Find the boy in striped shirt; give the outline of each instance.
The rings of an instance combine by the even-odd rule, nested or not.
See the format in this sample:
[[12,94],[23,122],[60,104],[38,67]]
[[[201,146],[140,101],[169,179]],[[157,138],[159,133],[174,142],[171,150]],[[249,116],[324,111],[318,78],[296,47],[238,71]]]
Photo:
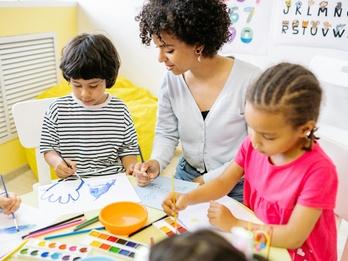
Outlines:
[[63,50],[63,54],[60,66],[64,77],[72,87],[72,94],[55,100],[50,106],[44,117],[40,146],[40,150],[48,164],[54,168],[58,177],[63,178],[73,175],[76,171],[82,177],[113,174],[126,171],[132,164],[136,163],[136,156],[138,152],[138,144],[134,125],[127,107],[121,100],[106,93],[106,89],[111,88],[115,83],[120,65],[119,57],[115,47],[108,38],[100,34],[81,34],[72,39]]

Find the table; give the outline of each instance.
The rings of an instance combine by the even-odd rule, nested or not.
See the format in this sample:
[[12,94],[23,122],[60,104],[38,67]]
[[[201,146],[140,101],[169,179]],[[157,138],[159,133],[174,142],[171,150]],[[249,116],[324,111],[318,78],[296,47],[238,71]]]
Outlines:
[[[165,235],[153,226],[151,226],[131,237],[132,240],[138,241],[146,244],[150,243],[152,237],[155,243],[165,238]],[[287,250],[279,248],[272,247],[270,251],[270,260],[291,260]],[[31,192],[21,196],[23,203],[27,204],[34,207],[38,207],[37,195],[37,191],[35,189]],[[148,207],[146,207],[148,211],[148,219],[146,224],[148,224],[163,216],[164,212],[163,211]],[[64,243],[81,243],[81,238],[85,235],[84,234],[60,238],[56,240]],[[88,219],[97,215],[99,210],[91,211],[85,213],[86,218]],[[241,203],[237,203],[247,209],[251,216],[255,217],[254,213]],[[129,176],[130,181],[135,187],[135,180],[133,176]],[[90,226],[92,227],[103,226],[99,222]],[[65,231],[63,230],[56,233],[64,233]],[[70,229],[66,229],[67,231],[71,231],[71,227]],[[235,200],[231,198],[231,201],[235,201]],[[16,260],[13,257],[12,260]],[[43,238],[44,236],[40,237]]]

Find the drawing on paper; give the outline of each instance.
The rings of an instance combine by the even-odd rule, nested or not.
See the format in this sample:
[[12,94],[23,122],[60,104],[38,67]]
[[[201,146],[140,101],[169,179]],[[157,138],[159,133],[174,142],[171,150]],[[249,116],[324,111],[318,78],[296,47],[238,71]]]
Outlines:
[[40,198],[43,200],[53,203],[67,204],[73,201],[78,201],[81,195],[81,190],[84,184],[88,185],[88,190],[91,196],[96,200],[100,198],[103,194],[107,193],[110,189],[115,183],[117,179],[113,179],[103,183],[97,184],[88,184],[83,180],[75,180],[74,183],[69,183],[69,186],[65,185],[67,181],[56,182],[45,190],[42,194]]
[[96,186],[90,185],[88,183],[89,189],[89,191],[92,196],[96,199],[97,199],[101,196],[109,191],[112,185],[113,187],[114,183],[115,185],[116,179],[112,180],[112,181],[101,184],[95,185]]
[[80,193],[79,191],[85,182],[83,180],[79,180],[79,182],[76,187],[69,187],[69,189],[67,189],[65,185],[65,181],[57,182],[55,183],[51,186],[47,188],[41,196],[41,200],[46,200],[52,203],[56,202],[62,204],[67,204],[71,201],[77,201],[80,197]]
[[[0,234],[14,234],[18,233],[18,232],[15,226],[11,226],[9,227],[1,228],[0,230]],[[20,231],[32,229],[37,225],[34,224],[29,224],[25,225],[20,225],[18,226],[19,230]]]

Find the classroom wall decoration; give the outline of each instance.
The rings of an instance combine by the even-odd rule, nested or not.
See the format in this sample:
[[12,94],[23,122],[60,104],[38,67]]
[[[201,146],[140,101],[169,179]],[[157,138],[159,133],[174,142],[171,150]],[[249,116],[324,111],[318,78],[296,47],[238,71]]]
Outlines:
[[230,41],[222,49],[222,53],[244,53],[261,55],[266,53],[269,36],[268,36],[270,29],[270,15],[272,7],[272,1],[268,0],[227,0],[225,2],[228,7],[231,24],[229,29],[231,34]]
[[275,35],[274,40],[275,44],[298,45],[315,47],[339,49],[346,51],[348,51],[348,34],[347,30],[348,18],[348,2],[340,0],[333,1],[311,0],[283,0],[279,1],[276,1],[276,7],[274,11],[277,15],[277,19],[275,23]]

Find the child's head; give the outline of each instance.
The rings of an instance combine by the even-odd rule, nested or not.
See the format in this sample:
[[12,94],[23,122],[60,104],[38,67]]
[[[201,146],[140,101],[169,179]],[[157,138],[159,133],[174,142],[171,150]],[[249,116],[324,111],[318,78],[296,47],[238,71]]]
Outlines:
[[281,63],[266,70],[255,82],[248,90],[246,100],[247,100],[245,114],[246,119],[251,131],[251,139],[255,148],[266,154],[270,155],[285,152],[293,147],[298,145],[301,149],[310,150],[314,139],[316,138],[314,134],[317,119],[319,115],[322,92],[319,82],[312,72],[300,65],[285,63]]
[[168,238],[156,244],[151,248],[150,253],[149,261],[160,261],[164,260],[169,261],[179,261],[183,260],[188,261],[198,261],[202,260],[209,261],[224,261],[226,260],[243,261],[247,260],[245,256],[223,237],[209,230],[202,230],[192,233],[187,233]]
[[67,81],[83,79],[85,80],[96,79],[105,80],[105,88],[111,88],[114,84],[117,77],[120,65],[119,57],[116,49],[110,40],[105,36],[101,34],[88,34],[84,33],[73,38],[64,48],[60,65],[60,69],[62,70],[63,76]]
[[149,45],[154,36],[162,40],[165,34],[172,36],[190,46],[195,46],[200,47],[195,51],[203,56],[210,57],[216,54],[222,45],[228,41],[230,34],[228,30],[230,21],[226,6],[222,0],[173,0],[169,1],[159,0],[150,0],[145,3],[141,12],[135,19],[140,22],[140,36],[144,44]]

